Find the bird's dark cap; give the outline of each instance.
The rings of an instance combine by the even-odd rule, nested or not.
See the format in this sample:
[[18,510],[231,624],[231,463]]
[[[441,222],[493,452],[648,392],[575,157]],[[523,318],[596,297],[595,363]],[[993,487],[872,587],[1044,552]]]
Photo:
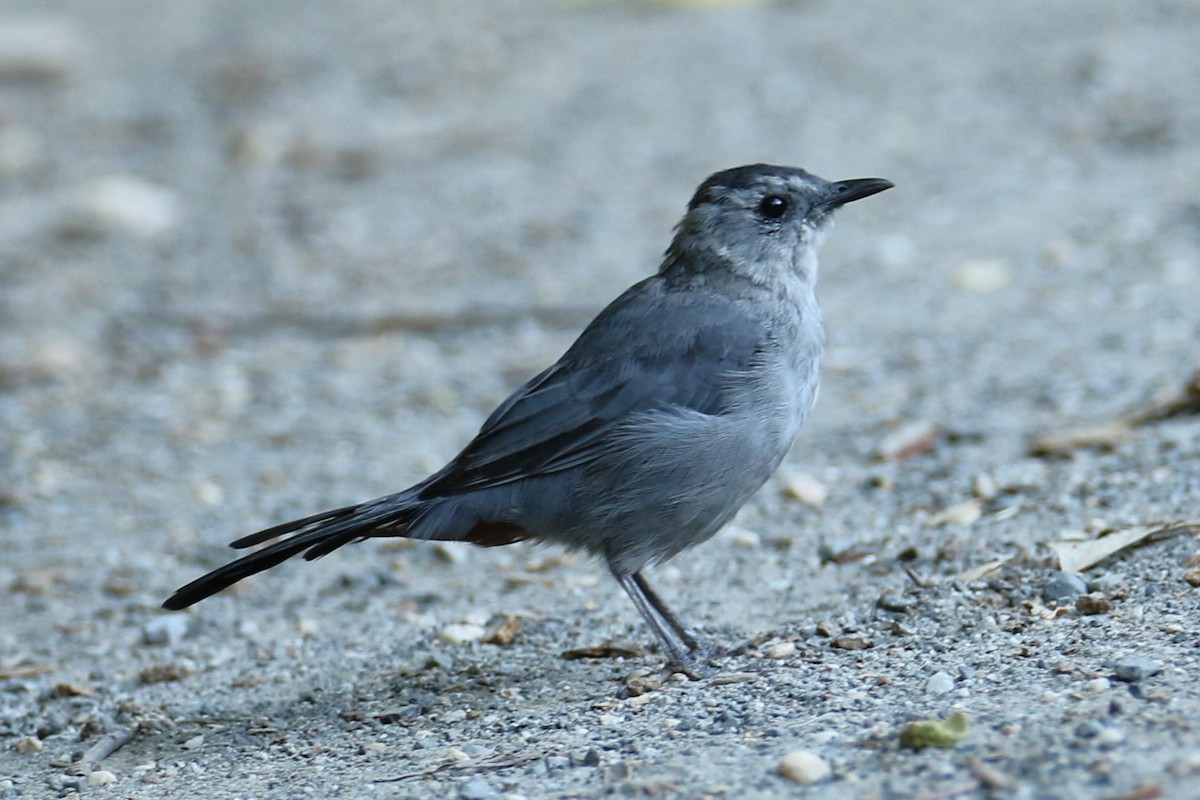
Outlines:
[[698,188],[688,206],[689,212],[704,203],[717,201],[722,194],[730,190],[749,189],[759,182],[765,176],[777,176],[781,177],[798,176],[814,183],[825,183],[822,179],[800,168],[780,166],[758,163],[728,169],[711,175]]

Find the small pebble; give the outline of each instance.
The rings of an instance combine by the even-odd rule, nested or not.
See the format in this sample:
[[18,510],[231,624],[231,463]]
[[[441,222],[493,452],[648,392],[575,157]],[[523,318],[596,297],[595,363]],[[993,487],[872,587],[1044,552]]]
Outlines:
[[630,763],[622,761],[606,766],[604,770],[603,780],[609,783],[628,780],[633,774],[633,769]]
[[25,736],[17,740],[14,745],[14,749],[19,753],[24,754],[28,754],[40,752],[43,748],[43,743],[41,739],[35,736]]
[[984,294],[994,292],[1006,287],[1012,282],[1012,271],[1007,262],[997,259],[967,260],[956,267],[952,276],[952,282],[956,288],[967,292]]
[[1044,584],[1042,591],[1043,598],[1049,602],[1071,602],[1088,591],[1086,583],[1079,575],[1073,573],[1057,572]]
[[841,634],[841,628],[837,623],[831,620],[820,620],[816,626],[816,633],[821,636],[829,638],[835,638]]
[[818,507],[822,506],[828,495],[828,489],[825,484],[810,474],[799,472],[791,473],[786,479],[785,493],[788,497],[809,506]]
[[626,689],[631,697],[637,697],[662,688],[663,681],[659,673],[644,669],[637,669],[630,673],[624,680]]
[[979,473],[974,476],[972,483],[972,493],[977,499],[984,500],[989,500],[996,496],[998,490],[995,479],[989,473]]
[[1087,585],[1089,592],[1098,592],[1106,594],[1110,594],[1115,590],[1123,585],[1127,582],[1127,577],[1122,573],[1109,572],[1095,577],[1088,581]]
[[752,548],[758,548],[761,544],[761,536],[755,532],[736,525],[730,525],[721,533],[721,538],[734,544],[745,547]]
[[1107,614],[1112,610],[1113,606],[1112,602],[1104,594],[1097,592],[1092,593],[1079,596],[1075,602],[1076,609],[1080,614],[1089,615],[1096,615]]
[[780,775],[793,782],[802,785],[807,785],[827,778],[831,773],[831,767],[825,759],[815,753],[807,751],[792,751],[785,755],[780,762],[777,768]]
[[189,621],[187,616],[173,613],[155,617],[144,625],[142,631],[142,642],[147,645],[160,645],[167,644],[174,645],[183,639],[187,633]]
[[514,617],[508,617],[499,623],[488,628],[483,641],[489,644],[504,646],[512,643],[516,637],[521,625],[520,620]]
[[940,432],[936,424],[928,420],[915,420],[904,424],[882,438],[876,449],[875,455],[877,459],[884,461],[898,461],[931,450],[935,447]]
[[869,649],[872,645],[870,641],[858,636],[840,636],[833,642],[833,646],[842,649],[851,651]]
[[1161,667],[1152,659],[1145,657],[1132,656],[1119,659],[1113,663],[1113,677],[1123,682],[1137,682],[1154,675],[1161,671]]
[[885,593],[876,600],[876,607],[886,611],[897,613],[908,612],[912,610],[918,603],[917,598],[913,596]]
[[87,780],[88,786],[94,788],[105,787],[115,783],[116,779],[115,774],[107,770],[97,770],[88,774]]
[[927,680],[925,687],[926,694],[939,695],[944,694],[950,691],[954,688],[954,679],[950,674],[944,671],[938,671]]
[[485,637],[486,631],[482,626],[469,623],[450,624],[443,628],[438,636],[439,640],[448,644],[458,645],[481,640]]
[[786,659],[795,655],[797,650],[794,642],[779,642],[768,647],[763,650],[763,656],[768,659]]
[[181,203],[177,194],[171,189],[131,176],[113,175],[93,181],[79,189],[66,227],[67,233],[84,234],[126,233],[144,239],[151,239],[165,235],[179,224],[181,216]]

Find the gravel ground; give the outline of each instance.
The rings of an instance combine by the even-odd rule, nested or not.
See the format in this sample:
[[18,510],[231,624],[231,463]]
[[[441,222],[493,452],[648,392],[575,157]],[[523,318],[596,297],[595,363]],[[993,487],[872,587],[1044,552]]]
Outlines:
[[[1072,575],[1049,545],[1137,527],[1200,520],[1200,388],[1183,392],[1200,362],[1200,103],[1200,6],[1189,2],[979,2],[610,3],[357,0],[343,3],[6,0],[0,21],[0,797],[542,797],[1111,798],[1200,797],[1199,527],[1170,526]],[[824,252],[822,292],[830,345],[821,402],[789,461],[724,534],[653,573],[664,595],[732,652],[717,679],[660,681],[649,632],[601,566],[551,548],[358,544],[316,564],[288,564],[181,615],[157,609],[170,590],[230,557],[225,542],[271,523],[400,489],[451,457],[504,394],[561,352],[592,313],[653,268],[694,186],[713,170],[759,160],[801,165],[829,178],[884,175],[898,188],[845,211]],[[921,750],[901,743],[906,725],[966,714],[966,736]]]

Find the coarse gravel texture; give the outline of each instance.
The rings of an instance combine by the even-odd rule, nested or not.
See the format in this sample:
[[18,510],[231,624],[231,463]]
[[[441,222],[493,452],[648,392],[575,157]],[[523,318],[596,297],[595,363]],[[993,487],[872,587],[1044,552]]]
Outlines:
[[[1181,389],[1200,364],[1200,4],[1164,1],[674,3],[360,0],[343,3],[5,0],[0,18],[0,798],[552,797],[1200,798],[1200,624],[1197,528],[1161,533],[1073,576],[1060,572],[1049,542],[1134,526],[1200,519],[1200,414],[1182,413],[1050,456],[1030,455],[1034,438],[1108,422]],[[289,563],[180,615],[157,607],[175,587],[230,558],[225,542],[272,523],[401,489],[449,459],[505,394],[555,357],[608,299],[652,270],[694,186],[711,171],[755,160],[802,165],[830,179],[883,175],[898,188],[844,210],[824,252],[821,297],[830,338],[821,401],[789,460],[728,531],[650,575],[681,614],[733,649],[716,679],[661,681],[650,633],[601,566],[552,548],[489,549],[369,541],[315,563]],[[958,712],[971,721],[956,747],[913,750],[899,744],[906,725]],[[790,763],[829,764],[803,789],[779,770],[790,752]],[[612,657],[564,658],[591,647]]]

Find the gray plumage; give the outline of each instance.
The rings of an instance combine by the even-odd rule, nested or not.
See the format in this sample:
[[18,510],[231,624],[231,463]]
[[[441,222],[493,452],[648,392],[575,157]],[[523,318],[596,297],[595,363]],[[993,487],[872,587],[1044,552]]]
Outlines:
[[698,188],[657,273],[633,286],[604,309],[559,360],[515,392],[492,413],[474,439],[442,470],[403,492],[276,526],[233,542],[238,549],[289,536],[183,586],[163,606],[180,609],[299,553],[310,561],[350,542],[377,536],[467,542],[492,546],[528,539],[558,543],[602,557],[661,640],[671,667],[694,675],[711,650],[675,618],[638,573],[709,538],[723,526],[779,466],[816,400],[823,334],[816,297],[817,251],[834,208],[890,187],[889,181],[865,178],[832,184],[800,169],[757,164],[715,173]]

